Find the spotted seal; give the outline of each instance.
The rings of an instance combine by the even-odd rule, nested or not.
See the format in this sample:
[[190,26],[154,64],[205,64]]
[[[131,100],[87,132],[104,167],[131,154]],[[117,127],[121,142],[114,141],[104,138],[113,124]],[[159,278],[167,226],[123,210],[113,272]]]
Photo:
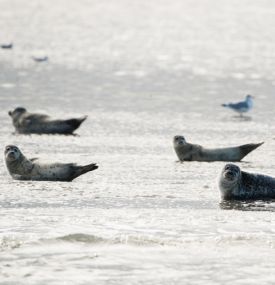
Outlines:
[[6,165],[9,172],[13,179],[18,180],[25,180],[48,181],[66,181],[68,182],[87,172],[92,171],[98,168],[98,167],[95,163],[83,166],[80,166],[73,163],[62,163],[42,164],[37,161],[37,159],[27,159],[16,145],[7,145],[4,152]]
[[263,144],[263,142],[256,144],[247,144],[235,147],[222,148],[208,149],[196,144],[192,144],[187,142],[183,136],[175,136],[173,140],[174,149],[180,161],[204,161],[208,162],[213,161],[240,161],[249,153]]
[[64,120],[53,120],[47,115],[35,113],[29,113],[24,107],[18,107],[12,111],[9,111],[8,113],[12,119],[15,128],[17,133],[24,134],[72,134],[82,123],[87,117],[87,116],[80,118],[76,118]]
[[219,178],[219,183],[218,183],[222,200],[253,200],[260,199],[275,198],[275,178],[261,174],[249,173],[241,170],[237,165],[233,164],[226,164],[223,169]]

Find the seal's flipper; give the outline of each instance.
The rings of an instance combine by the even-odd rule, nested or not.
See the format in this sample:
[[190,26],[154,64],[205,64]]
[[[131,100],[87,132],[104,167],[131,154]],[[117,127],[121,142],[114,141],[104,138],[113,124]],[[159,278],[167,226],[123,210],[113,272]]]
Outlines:
[[69,119],[65,121],[65,123],[71,126],[74,130],[78,128],[87,118],[87,116],[84,116],[84,117],[76,119]]
[[240,160],[246,156],[248,154],[263,144],[265,142],[260,142],[262,143],[254,144],[246,144],[239,147],[240,149]]
[[99,167],[94,163],[91,164],[83,166],[72,165],[72,175],[71,180],[75,179],[76,178],[81,175],[86,173],[97,169]]

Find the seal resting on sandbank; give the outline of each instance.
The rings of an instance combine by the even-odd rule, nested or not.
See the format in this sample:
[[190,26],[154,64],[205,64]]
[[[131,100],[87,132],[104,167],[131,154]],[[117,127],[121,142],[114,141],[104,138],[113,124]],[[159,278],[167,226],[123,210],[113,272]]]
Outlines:
[[50,118],[48,115],[35,113],[29,113],[24,107],[18,107],[12,111],[9,111],[8,113],[12,119],[15,128],[17,133],[22,134],[72,134],[82,123],[88,116],[84,116],[80,118],[64,119],[59,119],[55,120]]
[[94,170],[99,167],[93,163],[88,165],[82,166],[77,165],[74,163],[59,163],[43,164],[38,161],[37,158],[33,159],[27,159],[16,145],[7,145],[4,152],[6,165],[9,172],[13,179],[18,180],[24,180],[47,181],[65,181],[69,182],[81,175]]
[[268,176],[260,174],[250,173],[243,171],[235,164],[226,164],[223,169],[219,178],[219,187],[221,194],[221,198],[224,200],[246,200],[269,199],[275,199],[275,178]]
[[247,144],[235,147],[221,148],[208,149],[196,144],[192,144],[187,142],[183,136],[175,136],[173,140],[174,149],[180,161],[203,161],[207,162],[214,161],[240,161],[249,153],[263,144],[263,142],[255,144]]

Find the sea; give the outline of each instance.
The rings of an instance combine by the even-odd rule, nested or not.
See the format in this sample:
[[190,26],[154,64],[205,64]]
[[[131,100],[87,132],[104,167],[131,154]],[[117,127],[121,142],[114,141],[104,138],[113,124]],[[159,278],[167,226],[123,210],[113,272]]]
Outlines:
[[[52,162],[98,163],[99,168],[70,182],[38,182],[13,180],[7,172],[3,154],[0,163],[0,285],[56,285],[74,284],[121,285],[152,285],[275,284],[275,201],[221,202],[217,181],[225,162],[179,162],[173,148],[173,135],[183,135],[187,141],[211,148],[235,146],[248,143],[265,142],[262,146],[250,153],[238,165],[245,171],[275,176],[275,128],[274,124],[275,86],[275,2],[271,0],[50,0],[0,0],[0,44],[13,43],[13,49],[0,49],[0,146],[2,153],[6,144],[16,144],[28,158],[35,157]],[[75,136],[53,135],[16,135],[8,111],[20,106],[31,112],[45,113],[55,118],[89,117],[77,131]],[[220,105],[224,103],[242,101],[248,93],[254,96],[254,108],[242,118],[236,113]],[[48,62],[35,62],[32,58],[48,56]]]

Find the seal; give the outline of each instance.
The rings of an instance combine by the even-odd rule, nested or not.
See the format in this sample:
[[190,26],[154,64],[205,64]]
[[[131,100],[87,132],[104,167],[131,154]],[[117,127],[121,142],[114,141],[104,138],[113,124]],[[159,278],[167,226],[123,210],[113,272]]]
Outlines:
[[18,107],[12,111],[7,112],[12,119],[12,121],[17,133],[24,134],[72,134],[82,123],[82,122],[86,120],[87,116],[84,116],[80,118],[75,118],[64,120],[53,120],[47,115],[35,113],[29,113],[24,107]]
[[174,149],[180,161],[203,161],[207,162],[214,161],[240,161],[249,153],[263,144],[263,142],[256,144],[247,144],[235,147],[208,149],[196,144],[192,144],[187,142],[183,136],[175,136],[173,140]]
[[223,169],[219,178],[219,183],[218,183],[222,200],[249,200],[266,199],[275,198],[275,178],[266,175],[250,173],[242,171],[237,165],[233,164],[226,164]]
[[13,179],[18,180],[50,181],[65,181],[69,182],[81,175],[94,170],[99,167],[93,163],[88,165],[82,166],[77,165],[73,163],[61,163],[43,164],[39,163],[37,158],[29,159],[26,158],[17,146],[13,145],[7,145],[5,149],[4,153],[6,165],[9,172]]

